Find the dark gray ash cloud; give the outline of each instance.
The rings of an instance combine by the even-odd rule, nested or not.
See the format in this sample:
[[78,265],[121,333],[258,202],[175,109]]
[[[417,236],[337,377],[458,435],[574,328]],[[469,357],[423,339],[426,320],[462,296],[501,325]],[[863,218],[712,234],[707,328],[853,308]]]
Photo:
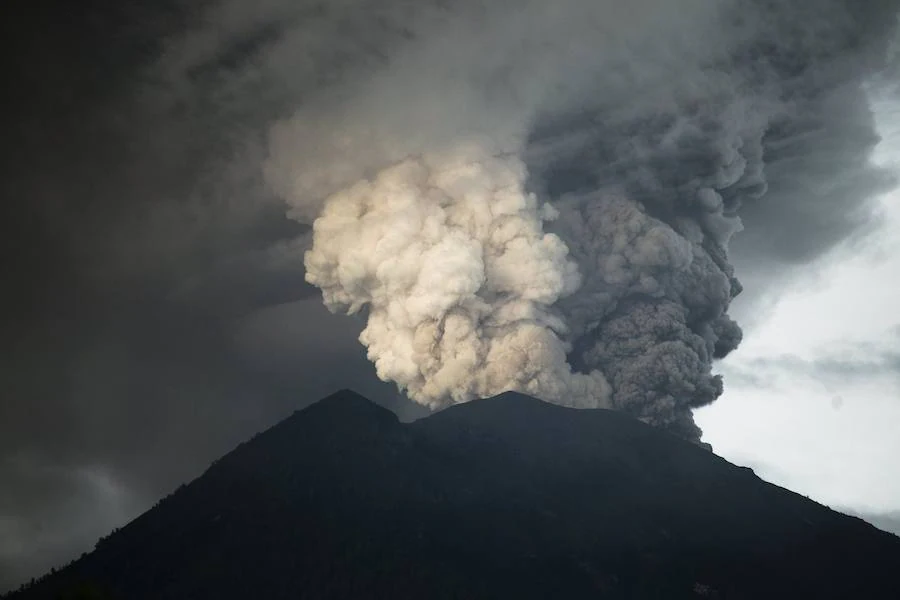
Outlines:
[[[690,408],[715,399],[722,385],[711,375],[711,362],[739,342],[739,331],[725,315],[740,276],[751,299],[829,249],[878,226],[869,201],[891,178],[866,160],[877,139],[861,81],[877,67],[893,25],[897,2],[836,0],[630,3],[568,1],[550,11],[539,2],[461,3],[377,2],[215,2],[142,6],[93,0],[74,12],[61,4],[29,5],[20,18],[3,24],[11,105],[5,112],[0,233],[5,289],[0,305],[2,340],[0,426],[0,588],[91,547],[94,536],[152,503],[243,438],[337,387],[351,387],[411,418],[424,411],[376,376],[356,338],[367,322],[330,315],[321,304],[318,290],[304,281],[303,251],[313,243],[311,225],[327,195],[414,154],[439,178],[458,146],[460,132],[474,134],[484,174],[500,173],[537,200],[516,213],[524,242],[557,235],[569,253],[535,253],[527,243],[518,257],[549,276],[524,280],[495,260],[490,294],[471,292],[468,315],[452,313],[461,336],[472,321],[481,340],[499,341],[481,387],[475,382],[459,398],[511,384],[561,399],[573,389],[586,405],[608,403],[696,438]],[[428,350],[409,379],[445,389],[458,381]],[[474,219],[456,229],[479,241]],[[425,392],[435,405],[449,401],[446,392]],[[739,206],[744,229],[729,240]],[[515,369],[530,372],[528,380],[510,380]],[[560,214],[554,221],[542,206],[550,202]],[[544,350],[519,355],[534,340]]]

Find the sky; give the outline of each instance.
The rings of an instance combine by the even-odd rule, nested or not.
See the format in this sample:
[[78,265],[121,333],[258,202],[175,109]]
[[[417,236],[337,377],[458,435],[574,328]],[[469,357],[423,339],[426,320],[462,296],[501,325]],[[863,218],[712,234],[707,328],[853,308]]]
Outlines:
[[[897,460],[900,455],[900,438],[895,431],[900,418],[900,318],[895,307],[900,306],[900,192],[893,190],[879,197],[880,229],[853,243],[840,246],[815,261],[813,274],[800,276],[779,292],[764,316],[750,328],[741,347],[717,366],[729,384],[721,401],[700,411],[697,418],[717,452],[735,463],[752,466],[761,477],[832,506],[867,513],[900,513],[900,482]],[[876,96],[876,114],[882,139],[872,160],[896,170],[900,164],[900,112],[893,100]]]
[[[557,367],[540,392],[594,384],[604,403],[693,432],[691,397],[677,406],[676,416],[631,403],[621,390],[641,382],[589,326],[599,307],[614,315],[604,335],[637,328],[645,357],[661,344],[638,325],[652,303],[612,298],[585,265],[620,245],[615,223],[627,222],[639,232],[621,258],[597,268],[601,280],[616,275],[669,302],[657,315],[679,314],[678,298],[698,323],[663,329],[683,342],[672,356],[703,355],[678,378],[715,396],[702,346],[727,338],[728,324],[718,312],[731,301],[728,269],[710,257],[736,227],[727,212],[746,194],[760,190],[755,171],[766,141],[768,194],[746,200],[728,257],[745,288],[728,311],[744,328],[744,342],[712,368],[725,377],[725,393],[695,416],[704,438],[721,456],[819,501],[896,527],[900,505],[897,471],[900,368],[898,301],[900,200],[893,177],[900,172],[900,112],[890,73],[864,94],[859,78],[868,57],[839,53],[826,43],[780,49],[802,21],[823,40],[842,39],[842,10],[860,21],[848,29],[877,54],[898,6],[891,0],[872,1],[871,14],[844,0],[798,0],[779,19],[742,21],[747,29],[718,31],[716,6],[758,6],[756,0],[691,0],[681,5],[642,0],[625,12],[614,2],[565,1],[568,11],[545,13],[540,2],[521,1],[521,18],[506,19],[508,3],[469,3],[461,21],[431,3],[382,2],[362,12],[352,0],[330,2],[326,11],[279,0],[141,4],[92,0],[76,12],[65,2],[22,2],[21,18],[0,23],[11,103],[0,116],[6,141],[0,151],[0,263],[6,291],[0,299],[0,591],[90,549],[99,536],[134,517],[244,439],[339,388],[352,388],[411,420],[430,412],[379,378],[357,338],[379,307],[373,303],[354,317],[328,311],[321,296],[378,291],[329,287],[325,267],[316,286],[306,282],[303,250],[316,247],[339,263],[346,256],[316,240],[312,225],[325,195],[407,153],[435,162],[447,138],[469,128],[498,144],[525,143],[521,161],[547,194],[558,194],[561,217],[551,222],[527,207],[516,214],[524,231],[537,224],[566,240],[588,283],[559,302],[568,280],[549,278],[550,292],[532,288],[534,277],[515,277],[520,263],[572,274],[556,254],[524,254],[498,289],[516,297],[546,347],[562,348],[556,316],[585,335],[575,340],[581,363],[599,365],[608,378],[587,381]],[[756,80],[751,59],[760,48],[770,48],[774,72],[812,63],[810,80],[761,79],[751,107],[733,84]],[[671,189],[697,191],[692,168],[723,187],[702,215],[662,192]],[[689,251],[702,268],[665,276]],[[497,162],[487,174],[515,175],[520,164]],[[580,214],[597,216],[588,237],[577,227]],[[588,181],[603,193],[586,195],[571,182]],[[510,314],[507,305],[494,305],[492,318]],[[654,218],[634,209],[643,197]],[[711,70],[696,67],[711,56],[718,61]],[[386,369],[396,381],[409,371]]]

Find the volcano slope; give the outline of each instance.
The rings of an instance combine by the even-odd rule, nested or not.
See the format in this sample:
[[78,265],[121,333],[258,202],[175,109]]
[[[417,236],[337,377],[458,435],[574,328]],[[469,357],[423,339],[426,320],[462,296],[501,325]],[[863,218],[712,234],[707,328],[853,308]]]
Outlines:
[[17,600],[40,598],[200,599],[293,598],[768,598],[900,598],[900,538],[759,479],[750,469],[734,466],[710,452],[614,411],[567,409],[512,392],[457,406],[411,424],[400,423],[392,413],[350,391],[341,391],[297,413],[219,459],[202,475],[120,530],[101,540],[93,552],[8,597]]

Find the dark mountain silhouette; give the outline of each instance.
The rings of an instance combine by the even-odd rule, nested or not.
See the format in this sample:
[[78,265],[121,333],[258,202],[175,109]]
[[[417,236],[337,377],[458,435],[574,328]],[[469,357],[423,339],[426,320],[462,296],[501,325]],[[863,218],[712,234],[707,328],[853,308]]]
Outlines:
[[409,425],[354,392],[342,391],[296,414],[215,462],[206,473],[98,544],[95,551],[9,598],[24,600],[38,598],[207,599],[426,598],[547,598],[900,599],[900,538],[758,479],[750,469],[736,467],[707,451],[613,411],[566,409],[513,393],[454,407]]

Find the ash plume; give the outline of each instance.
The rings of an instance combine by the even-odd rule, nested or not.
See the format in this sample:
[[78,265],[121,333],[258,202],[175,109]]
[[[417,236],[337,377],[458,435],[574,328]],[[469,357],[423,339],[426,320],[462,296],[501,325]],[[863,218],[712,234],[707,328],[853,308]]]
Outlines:
[[406,19],[406,40],[383,51],[379,66],[308,101],[271,129],[268,183],[290,204],[290,217],[313,226],[311,245],[305,254],[306,280],[320,288],[329,310],[363,315],[367,324],[360,338],[381,379],[393,381],[416,402],[435,408],[513,389],[568,406],[617,408],[697,442],[701,436],[690,411],[715,400],[724,389],[711,364],[738,346],[742,332],[727,312],[742,288],[729,259],[729,247],[743,237],[766,245],[766,230],[749,231],[760,215],[784,213],[812,227],[859,218],[841,196],[860,187],[839,182],[865,180],[871,192],[889,181],[865,160],[877,141],[863,85],[885,65],[899,3],[891,1],[809,0],[789,3],[758,0],[668,2],[645,0],[625,6],[611,1],[566,0],[561,2],[462,3],[444,12],[416,9]]

